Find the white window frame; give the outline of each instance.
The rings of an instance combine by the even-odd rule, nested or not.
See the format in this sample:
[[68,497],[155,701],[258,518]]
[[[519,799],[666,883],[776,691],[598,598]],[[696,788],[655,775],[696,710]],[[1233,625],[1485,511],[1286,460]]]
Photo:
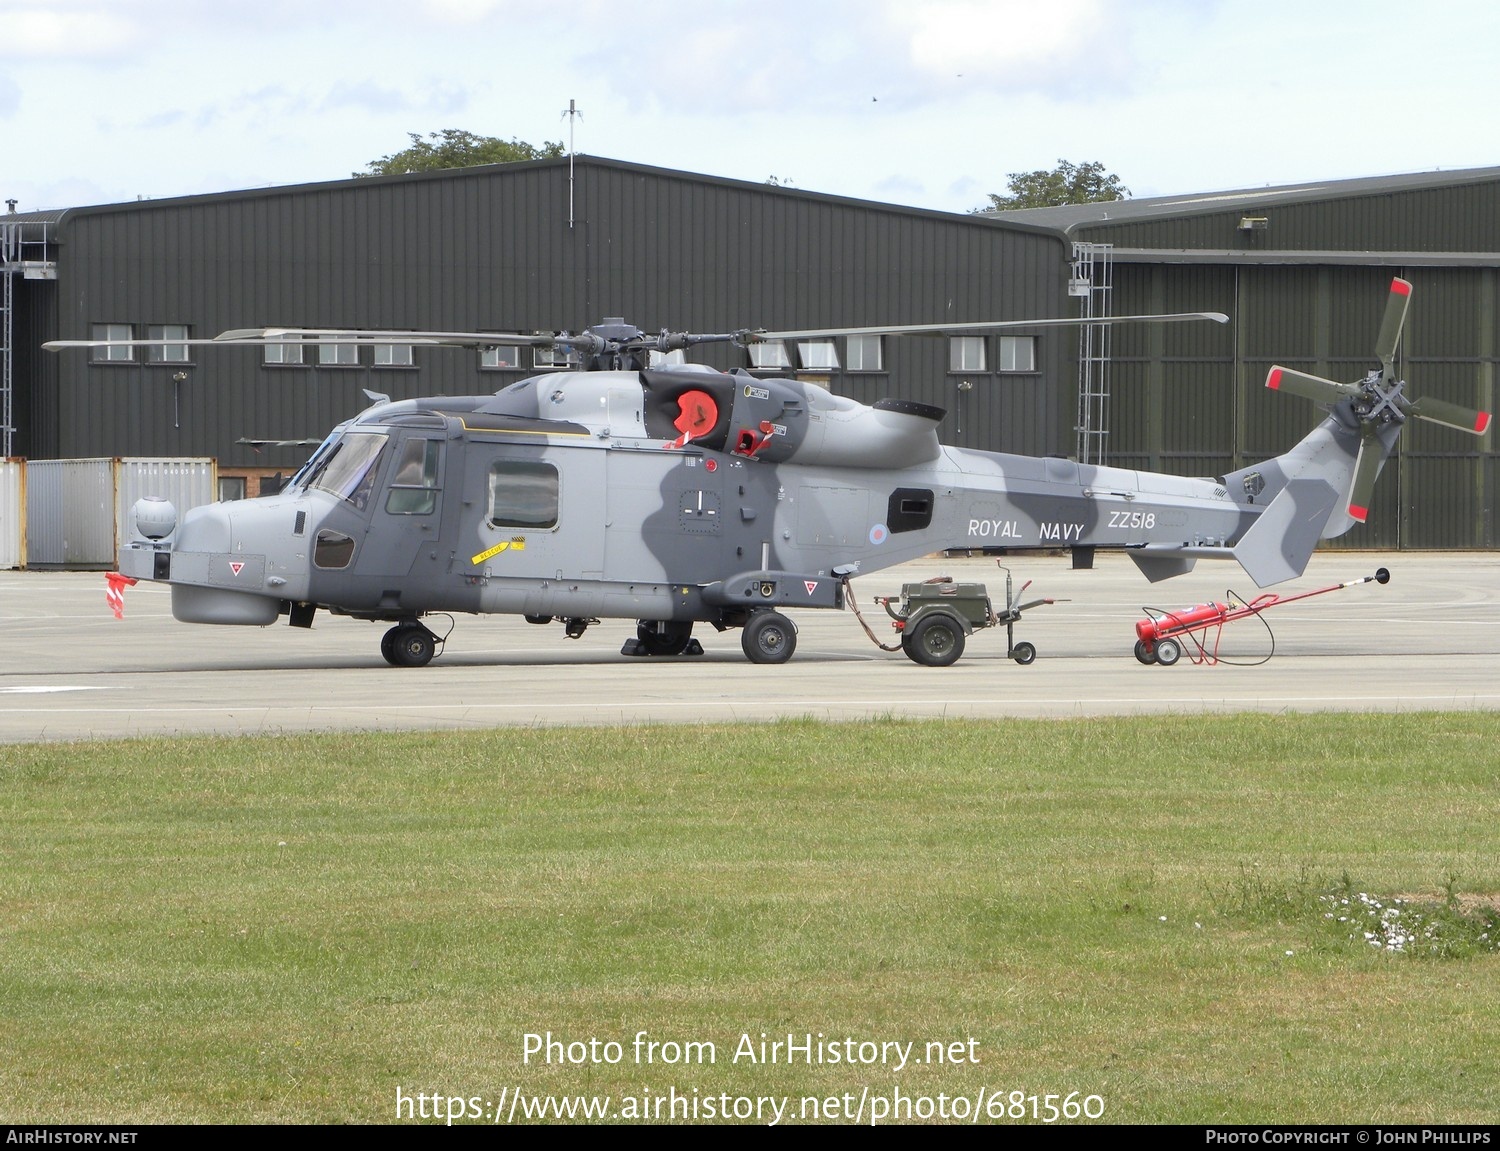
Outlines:
[[[125,363],[134,362],[136,358],[134,347],[127,343],[109,343],[104,346],[93,348],[92,361],[98,363]],[[96,341],[105,340],[130,340],[134,338],[134,326],[129,324],[105,323],[91,324],[91,339]]]
[[878,335],[850,335],[846,340],[845,369],[850,372],[883,372],[883,338]]
[[[147,357],[150,362],[163,363],[189,363],[189,350],[186,343],[164,343],[157,345],[147,345]],[[147,329],[148,339],[166,341],[179,339],[185,341],[190,338],[190,330],[187,325],[175,324],[149,325]]]
[[802,370],[813,372],[833,372],[840,368],[835,341],[829,337],[797,341],[798,357]]
[[521,345],[510,345],[497,345],[481,350],[480,364],[481,370],[521,370]]
[[949,341],[949,373],[980,373],[988,371],[986,338],[982,336],[950,336]]
[[567,369],[575,366],[579,362],[576,352],[557,346],[533,346],[533,366],[537,368],[552,369]]
[[746,344],[746,348],[752,369],[765,371],[787,369],[791,367],[784,341],[766,341]]
[[340,367],[359,366],[359,345],[350,343],[339,343],[326,341],[318,341],[318,363],[320,367]]
[[304,361],[303,341],[292,337],[283,335],[267,337],[269,341],[265,346],[264,363],[268,365],[302,365]]
[[375,344],[374,349],[374,363],[375,367],[398,368],[407,368],[414,367],[413,346],[409,344]]
[[1031,373],[1036,371],[1036,336],[1008,336],[1002,335],[999,339],[999,370],[1003,373]]

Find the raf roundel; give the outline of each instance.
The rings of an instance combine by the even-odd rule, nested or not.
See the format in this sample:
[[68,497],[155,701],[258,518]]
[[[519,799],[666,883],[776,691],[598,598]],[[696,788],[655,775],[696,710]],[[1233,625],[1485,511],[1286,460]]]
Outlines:
[[871,544],[878,546],[885,543],[889,535],[889,531],[885,524],[878,523],[871,528],[868,538]]

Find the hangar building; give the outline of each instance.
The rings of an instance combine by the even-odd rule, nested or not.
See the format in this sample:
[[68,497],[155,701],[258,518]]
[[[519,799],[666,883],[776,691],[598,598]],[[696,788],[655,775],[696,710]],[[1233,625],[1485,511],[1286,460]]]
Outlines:
[[[308,448],[240,442],[315,439],[365,405],[364,389],[396,396],[487,393],[538,370],[566,367],[531,354],[432,348],[223,349],[177,346],[42,353],[44,339],[202,338],[230,328],[273,326],[511,331],[576,330],[616,315],[649,330],[730,331],[1207,310],[1228,312],[1234,323],[1024,332],[966,339],[844,338],[771,349],[766,360],[729,345],[694,350],[695,360],[817,380],[864,401],[896,396],[947,408],[946,442],[1210,476],[1285,449],[1317,418],[1313,405],[1260,387],[1271,361],[1348,380],[1365,373],[1389,277],[1401,273],[1417,285],[1399,366],[1416,391],[1494,410],[1500,226],[1500,168],[986,215],[933,212],[582,157],[0,216],[6,453],[42,458],[105,456],[217,456],[224,495],[256,494],[260,477],[297,467]],[[1428,547],[1496,545],[1497,445],[1425,425],[1411,428],[1378,487],[1370,524],[1350,534],[1357,545]]]
[[[1053,226],[1073,246],[1077,274],[1115,315],[1207,309],[1230,314],[1230,327],[1112,329],[1095,364],[1080,356],[1077,453],[1103,453],[1112,465],[1213,476],[1280,452],[1307,423],[1313,404],[1270,393],[1262,385],[1273,362],[1338,380],[1357,381],[1376,363],[1373,348],[1390,279],[1399,274],[1414,287],[1396,367],[1414,397],[1431,396],[1495,413],[1500,342],[1500,167],[1004,212],[994,218]],[[1377,484],[1370,520],[1340,541],[1347,546],[1435,548],[1495,547],[1500,541],[1500,433],[1480,439],[1414,420]]]

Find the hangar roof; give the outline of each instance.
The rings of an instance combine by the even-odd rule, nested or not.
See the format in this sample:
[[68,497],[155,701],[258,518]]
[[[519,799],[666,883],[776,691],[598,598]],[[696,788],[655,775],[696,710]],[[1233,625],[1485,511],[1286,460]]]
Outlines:
[[1069,234],[1080,228],[1107,222],[1142,221],[1232,210],[1238,207],[1262,207],[1274,202],[1297,203],[1436,188],[1490,181],[1500,181],[1500,166],[1471,169],[1427,172],[1177,195],[1007,211],[988,211],[982,215],[1007,222],[1041,225]]

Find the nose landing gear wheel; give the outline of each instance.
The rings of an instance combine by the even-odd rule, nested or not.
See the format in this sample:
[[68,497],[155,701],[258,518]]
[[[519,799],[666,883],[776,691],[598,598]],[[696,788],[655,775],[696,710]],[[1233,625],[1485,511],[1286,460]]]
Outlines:
[[392,666],[419,667],[429,664],[436,654],[437,637],[423,625],[413,623],[397,625],[388,631],[381,640],[381,654]]

